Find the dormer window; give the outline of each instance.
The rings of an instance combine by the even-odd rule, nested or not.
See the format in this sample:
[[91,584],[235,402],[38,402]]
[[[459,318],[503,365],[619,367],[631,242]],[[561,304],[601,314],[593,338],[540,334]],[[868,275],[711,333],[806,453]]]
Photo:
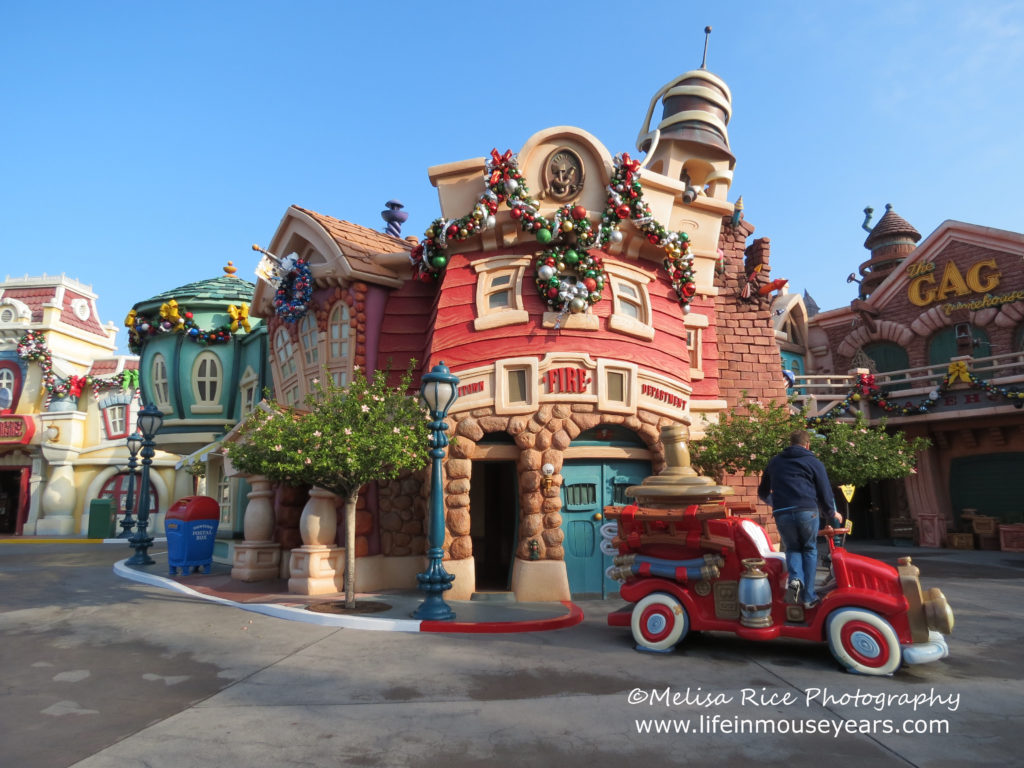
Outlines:
[[207,350],[200,353],[197,357],[192,370],[192,387],[195,403],[191,408],[191,412],[195,414],[207,414],[220,413],[224,410],[220,403],[223,376],[222,363],[215,353]]
[[150,387],[154,404],[164,413],[171,413],[169,381],[166,359],[162,354],[157,353],[153,357],[150,367]]
[[604,265],[609,278],[613,303],[613,311],[608,320],[608,326],[611,330],[649,341],[654,338],[655,330],[653,325],[651,304],[647,286],[653,278],[645,271],[626,263],[608,260]]
[[483,330],[528,322],[528,313],[524,308],[522,296],[522,282],[529,259],[517,256],[500,256],[478,260],[472,264],[477,275],[475,330]]

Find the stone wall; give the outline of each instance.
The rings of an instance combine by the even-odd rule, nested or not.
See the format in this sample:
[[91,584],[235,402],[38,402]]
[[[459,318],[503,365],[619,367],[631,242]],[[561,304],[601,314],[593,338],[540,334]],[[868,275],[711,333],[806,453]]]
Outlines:
[[[469,483],[478,442],[488,433],[507,432],[520,450],[517,466],[520,501],[519,539],[515,555],[522,559],[530,559],[530,541],[536,542],[540,559],[564,560],[561,508],[561,471],[566,450],[581,433],[602,424],[622,426],[636,433],[652,453],[652,466],[655,474],[664,467],[664,453],[660,438],[660,427],[678,422],[642,409],[635,417],[600,413],[590,404],[543,405],[535,414],[507,416],[496,415],[489,409],[480,409],[450,416],[457,439],[449,449],[445,490],[447,515],[446,550],[450,559],[462,559],[471,556]],[[554,467],[553,482],[547,490],[542,488],[542,466],[548,462]]]

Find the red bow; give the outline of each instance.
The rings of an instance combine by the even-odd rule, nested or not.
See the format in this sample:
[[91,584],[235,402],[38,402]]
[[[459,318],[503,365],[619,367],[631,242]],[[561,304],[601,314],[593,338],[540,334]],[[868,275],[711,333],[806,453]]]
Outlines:
[[68,384],[69,388],[69,395],[77,398],[81,396],[83,389],[87,382],[86,377],[73,376],[69,378]]

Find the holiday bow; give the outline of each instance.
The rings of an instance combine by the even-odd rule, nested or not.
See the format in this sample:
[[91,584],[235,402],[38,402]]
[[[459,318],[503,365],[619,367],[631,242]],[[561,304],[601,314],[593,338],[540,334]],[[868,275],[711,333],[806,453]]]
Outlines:
[[228,312],[232,320],[230,327],[232,332],[237,332],[240,325],[247,333],[251,330],[248,318],[248,305],[243,304],[237,307],[234,305],[229,305]]
[[622,153],[622,160],[621,164],[630,176],[639,171],[640,165],[639,161],[631,159],[628,153]]
[[875,389],[875,376],[872,374],[860,375],[859,383],[861,390],[864,394],[868,394],[871,390]]
[[135,309],[132,309],[127,316],[123,324],[130,329],[134,329],[136,322],[137,313]]
[[503,177],[507,177],[507,169],[512,160],[512,152],[509,148],[503,155],[499,154],[496,148],[491,150],[492,164],[492,172],[489,179],[490,185],[497,184]]
[[77,398],[81,396],[83,388],[87,383],[87,378],[74,375],[68,379],[68,395]]
[[179,311],[178,304],[176,300],[173,299],[168,302],[161,305],[160,312],[160,316],[174,325],[179,325],[182,321]]
[[127,369],[122,372],[122,389],[125,390],[139,389],[139,371],[135,369]]
[[947,384],[951,385],[957,382],[958,380],[967,383],[972,383],[971,377],[967,365],[965,361],[957,361],[950,363],[947,375]]

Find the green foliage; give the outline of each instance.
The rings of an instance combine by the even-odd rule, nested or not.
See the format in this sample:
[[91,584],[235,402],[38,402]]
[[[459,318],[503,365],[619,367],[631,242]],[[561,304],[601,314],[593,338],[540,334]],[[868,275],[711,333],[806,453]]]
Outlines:
[[848,484],[862,487],[871,481],[902,478],[916,471],[917,456],[931,445],[926,438],[908,439],[901,431],[887,432],[884,419],[876,428],[867,426],[862,416],[857,414],[855,422],[851,423],[832,420],[828,424],[817,427],[824,437],[812,439],[812,448],[823,462],[834,485]]
[[355,495],[363,485],[373,480],[395,478],[403,471],[419,469],[428,462],[429,435],[425,411],[407,392],[411,381],[411,365],[396,387],[388,386],[386,372],[376,371],[370,380],[357,368],[350,384],[341,388],[329,380],[316,382],[314,391],[306,398],[306,412],[292,412],[269,400],[267,410],[259,409],[252,414],[240,431],[240,440],[227,449],[232,463],[243,471],[296,485],[315,485],[345,497]]
[[[690,446],[692,463],[699,471],[720,481],[725,474],[761,473],[774,455],[789,445],[789,436],[794,430],[807,429],[806,414],[793,412],[788,403],[770,403],[766,405],[750,400],[740,409],[734,408],[707,429],[705,437]],[[861,486],[876,480],[901,478],[915,472],[917,455],[929,447],[929,441],[923,438],[908,439],[901,431],[888,432],[884,420],[877,426],[868,426],[859,413],[853,423],[832,420],[813,429],[811,449],[823,462],[833,485],[849,484]]]
[[725,474],[748,473],[760,473],[772,457],[789,444],[789,436],[793,431],[804,428],[805,421],[801,415],[792,413],[788,403],[770,402],[766,405],[750,399],[742,412],[736,407],[721,416],[719,422],[708,427],[704,438],[690,445],[691,461],[694,467],[704,474],[720,480]]

